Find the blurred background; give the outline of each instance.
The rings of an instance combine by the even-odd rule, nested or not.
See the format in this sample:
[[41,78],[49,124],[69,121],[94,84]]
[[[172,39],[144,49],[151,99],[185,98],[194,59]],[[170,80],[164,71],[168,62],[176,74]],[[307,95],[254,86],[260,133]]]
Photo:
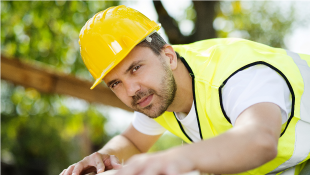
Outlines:
[[[1,175],[49,175],[58,174],[65,168],[102,147],[109,139],[123,131],[132,119],[132,111],[128,110],[103,84],[94,91],[89,90],[93,80],[83,63],[79,53],[78,39],[80,30],[87,20],[100,11],[115,5],[124,4],[140,11],[150,18],[162,24],[161,35],[171,44],[177,44],[188,43],[208,38],[227,37],[243,38],[276,47],[284,48],[296,52],[310,54],[310,2],[304,1],[225,1],[215,2],[211,1],[169,0],[156,1],[146,0],[139,1],[16,1],[1,1]],[[182,144],[181,140],[169,133],[165,133],[149,152],[161,150]]]

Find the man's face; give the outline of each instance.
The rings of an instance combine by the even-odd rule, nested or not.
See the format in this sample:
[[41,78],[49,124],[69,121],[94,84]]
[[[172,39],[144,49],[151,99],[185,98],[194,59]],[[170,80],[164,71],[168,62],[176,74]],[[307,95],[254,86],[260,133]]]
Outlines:
[[165,112],[174,99],[177,87],[169,63],[169,59],[163,52],[157,57],[149,47],[135,47],[123,60],[104,77],[104,80],[108,86],[117,96],[122,101],[128,106],[134,110],[143,113],[151,118],[155,118],[159,116],[164,112]]

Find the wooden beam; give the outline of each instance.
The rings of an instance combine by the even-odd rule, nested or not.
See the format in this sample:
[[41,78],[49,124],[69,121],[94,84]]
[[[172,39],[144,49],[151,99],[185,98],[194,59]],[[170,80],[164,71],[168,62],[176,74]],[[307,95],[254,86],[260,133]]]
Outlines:
[[38,68],[38,67],[27,64],[16,59],[10,59],[6,57],[1,55],[1,79],[7,80],[19,85],[27,87],[31,87],[36,89],[41,92],[46,93],[50,93],[63,94],[72,96],[83,99],[90,102],[95,102],[120,108],[130,111],[133,111],[119,100],[115,95],[110,89],[103,85],[98,85],[95,89],[91,90],[90,89],[92,82],[82,80],[75,77],[71,75],[67,75],[58,73],[49,69]]

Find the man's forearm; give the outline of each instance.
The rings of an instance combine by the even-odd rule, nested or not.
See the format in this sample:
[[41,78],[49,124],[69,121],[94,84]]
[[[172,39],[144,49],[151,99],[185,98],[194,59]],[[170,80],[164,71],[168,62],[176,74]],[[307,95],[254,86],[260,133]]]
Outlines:
[[273,142],[273,137],[262,131],[257,133],[257,128],[248,128],[250,129],[240,128],[235,128],[214,138],[191,144],[170,149],[162,152],[146,155],[135,156],[127,162],[128,166],[122,171],[120,171],[120,174],[133,175],[141,173],[142,174],[148,174],[150,170],[154,171],[154,174],[178,174],[195,170],[202,172],[220,174],[232,174],[244,172],[256,168],[273,159],[277,153],[277,144]]
[[195,169],[197,169],[203,172],[210,172],[218,174],[227,174],[243,172],[257,167],[273,159],[276,155],[276,143],[274,147],[273,145],[268,143],[268,136],[258,134],[258,135],[253,134],[249,133],[245,133],[244,130],[239,131],[237,130],[232,130],[219,136],[211,139],[177,148],[169,151],[171,156],[183,154],[185,159],[187,159],[195,165]]
[[114,137],[103,147],[103,148],[98,151],[99,153],[104,154],[115,155],[119,159],[121,163],[123,159],[125,162],[127,159],[136,154],[137,154],[141,153],[133,143],[123,135],[118,135]]

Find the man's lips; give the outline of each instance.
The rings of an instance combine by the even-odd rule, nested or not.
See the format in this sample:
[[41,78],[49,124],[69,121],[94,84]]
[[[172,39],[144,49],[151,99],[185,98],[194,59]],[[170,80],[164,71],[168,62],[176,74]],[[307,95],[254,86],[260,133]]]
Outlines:
[[150,104],[151,101],[153,97],[153,94],[150,95],[141,99],[136,103],[140,105],[139,106],[143,108]]

